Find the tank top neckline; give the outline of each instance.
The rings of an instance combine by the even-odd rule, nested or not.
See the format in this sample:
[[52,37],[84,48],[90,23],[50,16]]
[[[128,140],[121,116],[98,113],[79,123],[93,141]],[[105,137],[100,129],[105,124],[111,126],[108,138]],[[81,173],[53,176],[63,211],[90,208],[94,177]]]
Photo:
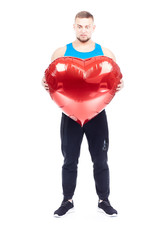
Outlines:
[[91,53],[95,51],[96,47],[96,43],[95,42],[95,46],[94,50],[87,52],[82,52],[78,51],[74,48],[72,42],[71,45],[72,47],[76,52],[84,54],[82,53]]

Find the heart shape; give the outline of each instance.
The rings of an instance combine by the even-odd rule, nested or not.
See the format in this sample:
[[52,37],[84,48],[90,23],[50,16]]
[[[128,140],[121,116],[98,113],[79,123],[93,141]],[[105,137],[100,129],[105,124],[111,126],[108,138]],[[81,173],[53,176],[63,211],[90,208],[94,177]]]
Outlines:
[[94,117],[104,109],[107,104],[111,101],[115,94],[117,86],[120,82],[122,75],[119,67],[112,59],[105,56],[97,56],[90,58],[86,59],[82,59],[73,57],[62,57],[58,58],[51,63],[45,71],[45,75],[46,81],[49,87],[49,91],[51,98],[55,101],[65,114],[77,122],[82,126]]

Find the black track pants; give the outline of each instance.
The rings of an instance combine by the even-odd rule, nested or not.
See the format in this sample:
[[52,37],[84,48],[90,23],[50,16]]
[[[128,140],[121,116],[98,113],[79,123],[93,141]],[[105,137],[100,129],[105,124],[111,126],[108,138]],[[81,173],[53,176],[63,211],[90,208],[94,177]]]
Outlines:
[[100,200],[107,199],[109,195],[110,190],[109,189],[109,170],[107,162],[107,154],[109,143],[107,118],[105,110],[104,110],[95,117],[88,122],[82,127],[76,122],[63,113],[62,112],[61,127],[61,145],[62,153],[64,157],[64,163],[62,167],[62,180],[63,194],[65,199],[70,199],[73,197],[76,185],[78,160],[80,155],[80,149],[84,133],[87,134],[86,135],[93,164],[93,170],[96,189],[97,194]]

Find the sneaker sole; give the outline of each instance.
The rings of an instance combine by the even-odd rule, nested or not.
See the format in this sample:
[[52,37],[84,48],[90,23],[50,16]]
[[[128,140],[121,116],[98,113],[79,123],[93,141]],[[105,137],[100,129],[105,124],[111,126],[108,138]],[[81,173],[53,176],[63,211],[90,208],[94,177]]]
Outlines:
[[57,214],[53,214],[53,216],[57,218],[61,218],[67,215],[68,214],[75,212],[74,208],[69,209],[66,213],[67,214],[65,214],[61,216],[60,216]]
[[106,213],[104,210],[98,207],[98,212],[102,213],[109,217],[117,217],[118,214],[115,213],[111,215]]

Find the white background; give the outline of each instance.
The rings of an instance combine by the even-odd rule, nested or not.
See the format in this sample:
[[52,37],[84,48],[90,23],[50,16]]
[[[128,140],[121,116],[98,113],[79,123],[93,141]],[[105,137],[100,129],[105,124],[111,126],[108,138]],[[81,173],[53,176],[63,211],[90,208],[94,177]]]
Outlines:
[[[159,95],[160,80],[159,71],[159,59],[160,47],[159,24],[160,20],[158,0],[138,0],[132,1],[122,0],[88,1],[84,0],[78,1],[31,0],[25,1],[1,1],[0,11],[1,33],[0,55],[1,77],[0,93],[1,113],[1,126],[0,199],[1,240],[12,239],[43,239],[48,240],[56,238],[63,239],[77,239],[88,238],[116,240],[121,239],[159,239],[158,220],[160,209],[159,184],[160,180],[159,173],[159,138],[160,134]],[[93,35],[93,40],[101,45],[110,49],[115,55],[122,72],[125,86],[114,98],[106,108],[110,134],[109,162],[111,179],[111,189],[110,200],[113,206],[118,210],[119,214],[118,218],[109,218],[97,212],[97,200],[92,171],[92,164],[88,149],[87,142],[85,136],[82,144],[76,192],[74,198],[76,212],[61,219],[53,218],[53,213],[59,206],[62,200],[61,175],[61,168],[63,161],[60,146],[60,127],[61,111],[41,85],[41,80],[45,70],[50,63],[51,56],[55,49],[75,40],[73,25],[75,15],[82,10],[90,11],[95,17],[96,30]]]

